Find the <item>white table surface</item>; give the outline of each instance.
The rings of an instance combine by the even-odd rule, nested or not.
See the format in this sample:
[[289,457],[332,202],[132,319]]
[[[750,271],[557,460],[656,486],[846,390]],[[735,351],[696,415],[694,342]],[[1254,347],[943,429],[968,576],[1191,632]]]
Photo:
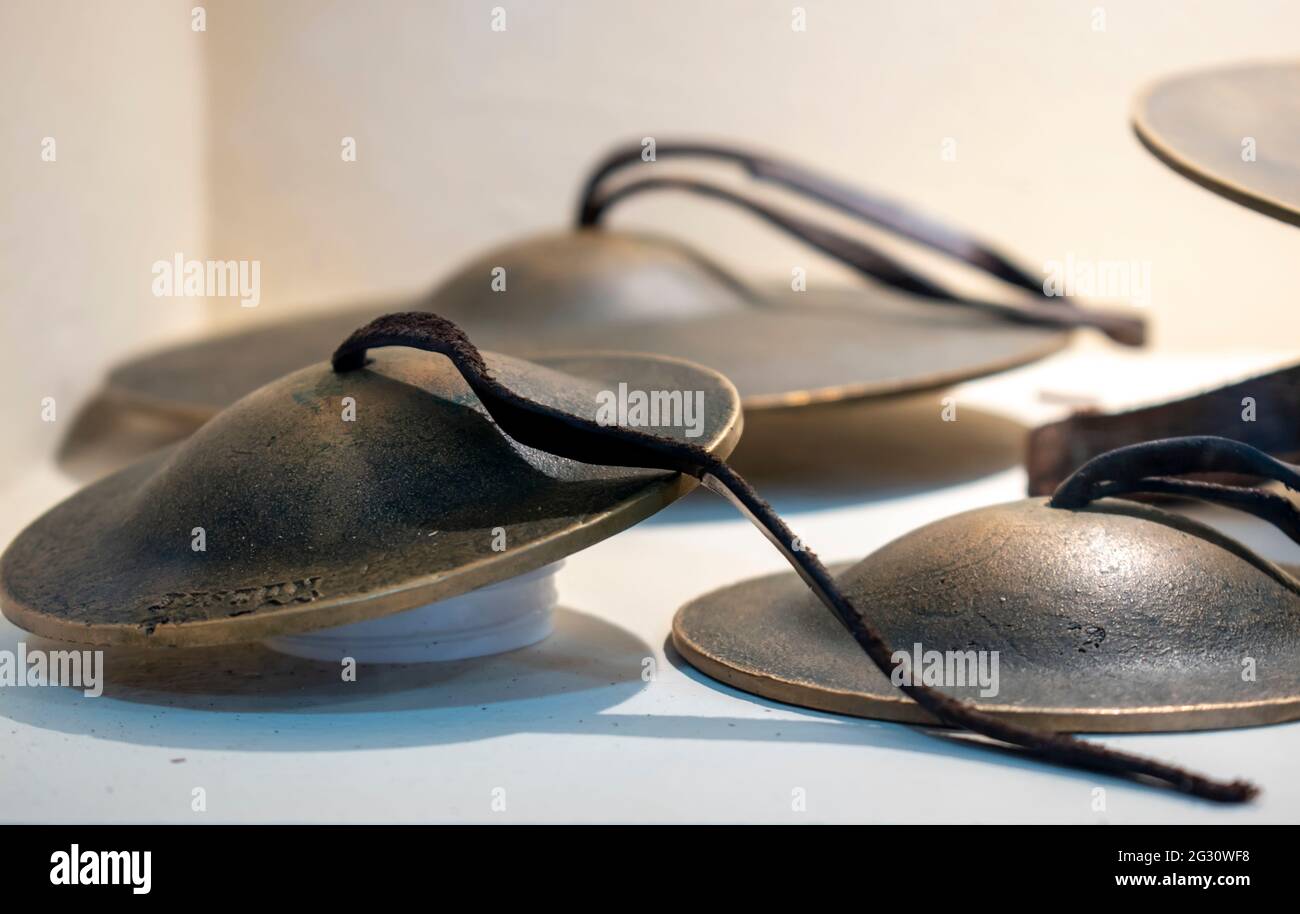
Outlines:
[[[761,700],[713,682],[665,652],[672,615],[682,603],[717,586],[783,568],[783,561],[755,531],[708,492],[698,491],[653,519],[570,558],[561,576],[557,632],[540,645],[493,658],[406,668],[361,668],[358,683],[340,688],[335,669],[283,659],[254,677],[265,653],[190,658],[182,688],[113,684],[96,700],[64,688],[0,688],[0,820],[191,822],[343,821],[934,822],[1300,822],[1299,723],[1235,731],[1106,737],[1111,745],[1159,756],[1216,775],[1250,777],[1266,791],[1250,806],[1226,808],[1111,779],[1020,761],[902,725],[836,717]],[[1094,348],[957,390],[958,422],[939,422],[939,393],[875,414],[847,413],[819,434],[777,431],[788,452],[751,478],[826,561],[856,558],[914,527],[956,511],[1023,496],[1024,471],[1016,465],[1025,430],[992,410],[1032,423],[1062,410],[1048,401],[1102,388],[1108,406],[1161,384],[1171,393],[1245,374],[1295,354],[1137,359]],[[9,471],[1,490],[0,543],[78,485],[51,465]],[[1206,514],[1270,556],[1289,558],[1287,541],[1249,520]],[[12,650],[25,633],[0,620],[0,649]],[[206,792],[206,812],[190,808],[194,788]],[[1096,786],[1105,788],[1105,811],[1094,809]],[[643,682],[645,658],[654,658],[655,677]]]

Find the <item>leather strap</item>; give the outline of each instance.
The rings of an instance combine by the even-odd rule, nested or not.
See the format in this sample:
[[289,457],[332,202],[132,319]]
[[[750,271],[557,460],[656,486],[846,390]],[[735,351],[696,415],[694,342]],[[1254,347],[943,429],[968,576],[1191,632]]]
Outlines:
[[[1288,459],[1300,459],[1300,365],[1295,365],[1177,400],[1129,411],[1106,413],[1086,411],[1032,430],[1028,436],[1026,461],[1030,495],[1049,495],[1078,466],[1102,453],[1143,441],[1197,435],[1212,435],[1233,439],[1258,449]],[[1246,397],[1254,402],[1253,422],[1243,419]]]
[[1006,319],[1026,323],[1074,327],[1092,326],[1120,344],[1138,346],[1145,341],[1145,321],[1129,312],[1083,307],[1069,297],[1047,295],[1042,279],[1024,271],[987,244],[901,206],[793,164],[726,146],[698,143],[663,143],[656,146],[656,161],[659,156],[719,159],[739,164],[755,179],[769,181],[974,267],[1034,296],[1029,301],[1018,303],[987,301],[967,298],[930,279],[879,248],[719,185],[696,179],[661,177],[637,179],[608,188],[609,179],[617,172],[641,161],[641,146],[622,147],[605,157],[585,183],[576,221],[579,227],[596,227],[612,207],[636,194],[669,190],[689,192],[736,205],[872,279],[932,301],[974,307]]
[[1062,482],[1048,503],[1055,508],[1079,509],[1100,498],[1142,494],[1166,494],[1197,499],[1244,511],[1272,523],[1295,542],[1300,543],[1300,511],[1290,499],[1265,489],[1178,478],[1189,475],[1228,474],[1272,479],[1293,491],[1300,491],[1300,467],[1283,462],[1245,443],[1217,436],[1191,436],[1144,442],[1113,450],[1088,461]]

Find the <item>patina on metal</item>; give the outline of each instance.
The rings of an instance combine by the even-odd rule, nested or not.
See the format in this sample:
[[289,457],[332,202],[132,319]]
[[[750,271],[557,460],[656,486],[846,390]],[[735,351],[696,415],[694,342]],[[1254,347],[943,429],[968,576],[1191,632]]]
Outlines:
[[[697,483],[673,472],[592,466],[525,447],[503,435],[452,363],[433,354],[388,350],[365,368],[338,374],[327,362],[312,365],[255,391],[207,423],[188,440],[85,488],[38,519],[17,537],[0,560],[0,607],[15,625],[47,637],[97,644],[210,645],[247,641],[361,621],[417,607],[541,567],[618,532],[665,507]],[[662,411],[645,432],[697,444],[709,452],[729,454],[741,431],[739,398],[728,380],[708,369],[672,358],[626,354],[553,354],[537,364],[495,354],[486,357],[495,377],[532,399],[590,419],[619,390],[702,392],[701,424],[693,428],[686,413]]]
[[[1170,477],[1205,472],[1269,476],[1300,485],[1296,468],[1256,458],[1253,449],[1220,439],[1182,439],[1123,449],[1088,465],[1061,487],[1054,502],[1032,499],[975,510],[932,523],[897,539],[856,564],[836,566],[836,583],[874,621],[888,643],[914,657],[915,647],[957,658],[998,656],[998,692],[988,695],[978,683],[942,688],[991,715],[1045,730],[1107,732],[1200,729],[1273,723],[1300,718],[1300,586],[1291,571],[1269,562],[1203,524],[1128,499],[1108,497],[1142,491],[1193,496],[1255,512],[1300,539],[1298,516],[1288,500],[1267,492]],[[855,641],[811,599],[797,575],[779,574],[731,585],[683,606],[673,622],[673,645],[695,667],[726,684],[775,700],[844,714],[917,723],[936,723],[935,717],[903,697],[883,672],[863,664]],[[1246,656],[1268,675],[1242,676]]]
[[1293,225],[1300,225],[1300,62],[1251,63],[1207,70],[1161,79],[1139,95],[1132,115],[1137,138],[1160,160],[1189,179],[1230,200]]

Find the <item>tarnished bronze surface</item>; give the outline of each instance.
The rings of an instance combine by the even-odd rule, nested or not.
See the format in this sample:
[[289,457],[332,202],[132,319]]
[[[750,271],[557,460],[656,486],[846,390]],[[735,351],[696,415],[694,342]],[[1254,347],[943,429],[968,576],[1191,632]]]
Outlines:
[[1292,224],[1300,225],[1300,61],[1248,64],[1196,72],[1160,80],[1138,97],[1133,116],[1136,135],[1151,152],[1180,174],[1233,201]]
[[[938,304],[890,290],[859,287],[760,294],[740,285],[719,267],[684,246],[667,239],[604,231],[543,235],[494,250],[466,265],[415,307],[434,311],[460,324],[482,347],[531,359],[554,350],[592,349],[654,352],[688,359],[721,371],[738,386],[746,410],[793,408],[854,398],[887,397],[945,386],[1040,359],[1066,345],[1067,331],[1010,322],[958,305]],[[108,392],[118,401],[171,408],[199,422],[258,386],[315,360],[354,328],[391,309],[391,304],[309,316],[149,355],[120,366],[109,375]],[[505,268],[506,291],[492,291],[493,268]]]
[[[923,527],[892,542],[857,564],[836,567],[837,579],[896,650],[999,651],[999,693],[981,698],[978,688],[943,688],[976,703],[979,709],[1043,728],[1096,732],[1179,730],[1264,724],[1300,718],[1300,586],[1290,574],[1203,525],[1132,501],[1111,499],[1078,511],[1051,508],[1037,498],[968,512]],[[859,648],[792,572],[742,582],[701,597],[679,610],[673,625],[673,643],[691,664],[724,683],[771,699],[839,713],[918,723],[935,722],[863,657]],[[1245,658],[1253,658],[1254,680],[1245,677]]]
[[[337,374],[325,363],[312,365],[258,390],[211,420],[186,441],[85,488],[32,523],[0,558],[0,605],[11,622],[37,634],[80,642],[208,645],[251,640],[360,621],[417,607],[540,567],[630,526],[684,494],[695,480],[670,473],[589,466],[524,448],[502,435],[450,362],[441,356],[407,350],[378,350],[369,368]],[[594,419],[601,390],[703,391],[703,435],[693,438],[667,418],[642,430],[691,441],[725,456],[740,433],[739,399],[732,384],[715,372],[680,360],[629,354],[556,354],[537,364],[490,354],[488,362],[499,381],[525,396]],[[355,398],[355,421],[343,421],[344,397]],[[207,551],[191,548],[200,527]]]

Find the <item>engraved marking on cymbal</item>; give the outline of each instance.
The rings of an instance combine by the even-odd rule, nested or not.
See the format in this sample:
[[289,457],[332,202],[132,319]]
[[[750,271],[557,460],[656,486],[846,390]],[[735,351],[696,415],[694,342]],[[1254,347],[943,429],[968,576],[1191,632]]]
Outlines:
[[[251,613],[264,607],[313,602],[323,596],[320,587],[323,576],[309,576],[298,580],[269,583],[257,586],[228,590],[178,592],[167,593],[148,606],[148,612],[157,613],[166,610],[189,610],[225,607],[231,610],[225,614],[230,617]],[[145,625],[148,632],[171,619],[167,617],[150,619]]]

